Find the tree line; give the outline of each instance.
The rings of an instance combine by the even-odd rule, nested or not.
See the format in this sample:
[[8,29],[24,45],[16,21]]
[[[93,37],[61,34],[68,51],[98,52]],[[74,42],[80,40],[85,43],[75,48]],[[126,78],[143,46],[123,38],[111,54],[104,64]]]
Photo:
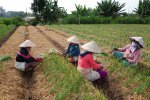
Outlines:
[[[99,2],[97,2],[97,6],[96,7],[92,9],[93,8],[87,8],[86,5],[82,6],[83,5],[75,5],[76,9],[77,10],[72,11],[71,14],[67,14],[67,10],[64,9],[66,8],[60,7],[58,5],[58,0],[33,0],[33,3],[31,5],[31,9],[36,17],[36,18],[38,21],[47,22],[58,22],[60,18],[61,19],[68,20],[68,18],[72,18],[71,20],[75,19],[74,18],[79,21],[78,22],[80,25],[81,19],[84,19],[88,17],[92,18],[96,18],[96,20],[99,16],[99,18],[104,17],[102,18],[107,18],[107,19],[111,17],[113,19],[114,19],[121,16],[127,16],[132,15],[127,13],[126,13],[124,8],[126,4],[124,3],[122,3],[122,4],[117,1],[113,0],[103,0]],[[133,10],[133,12],[132,16],[137,16],[135,17],[142,18],[149,17],[150,15],[150,0],[139,0],[139,2],[138,7]]]

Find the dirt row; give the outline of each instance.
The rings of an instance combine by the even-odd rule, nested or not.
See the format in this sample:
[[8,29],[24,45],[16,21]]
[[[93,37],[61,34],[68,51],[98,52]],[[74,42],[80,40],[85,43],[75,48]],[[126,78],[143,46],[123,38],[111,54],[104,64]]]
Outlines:
[[[23,42],[25,37],[24,32],[26,31],[26,27],[22,26],[20,26],[13,34],[9,39],[9,40],[4,43],[0,49],[0,55],[11,55],[12,59],[12,60],[9,61],[4,63],[4,68],[3,72],[0,73],[0,96],[1,94],[0,99],[5,100],[3,99],[12,100],[29,100],[27,99],[36,100],[49,100],[49,99],[53,100],[54,98],[54,96],[53,95],[49,95],[49,91],[51,86],[51,84],[47,83],[47,82],[43,73],[39,67],[36,70],[33,74],[31,79],[29,83],[28,78],[28,77],[21,72],[17,70],[14,68],[15,62],[15,58],[17,51],[18,53],[19,47],[17,46]],[[38,46],[35,48],[33,48],[32,53],[35,56],[40,53],[48,53],[49,48],[53,48],[53,45],[48,42],[40,33],[36,31],[36,29],[31,26],[32,27],[28,27],[29,35],[29,39],[30,39]],[[29,99],[29,95],[30,93],[30,97]]]
[[14,67],[15,57],[18,50],[19,50],[18,46],[22,41],[23,43],[23,34],[22,34],[25,30],[25,28],[23,27],[19,27],[12,35],[2,46],[0,49],[0,55],[9,55],[7,54],[11,55],[12,59],[13,60],[4,63],[4,71],[0,73],[0,99],[4,100],[5,99],[11,99],[9,100],[16,99],[22,99],[26,97],[24,96],[23,93],[24,88],[22,88],[22,84],[23,80],[21,73],[17,71],[16,70]]

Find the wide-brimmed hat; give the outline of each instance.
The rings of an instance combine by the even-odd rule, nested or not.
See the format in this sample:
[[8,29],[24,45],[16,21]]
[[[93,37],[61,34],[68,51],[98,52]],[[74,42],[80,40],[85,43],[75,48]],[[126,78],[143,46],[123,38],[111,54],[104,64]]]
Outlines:
[[101,50],[98,46],[95,41],[92,41],[87,43],[83,45],[82,44],[82,48],[90,52],[97,53],[101,53]]
[[32,40],[28,40],[24,41],[21,45],[20,43],[19,47],[32,47],[37,46],[32,42],[30,41]]
[[75,36],[73,36],[69,38],[68,37],[67,41],[70,42],[78,44],[80,43],[79,39]]
[[142,48],[144,47],[144,43],[142,37],[130,37],[130,40],[134,41],[133,40],[139,43]]

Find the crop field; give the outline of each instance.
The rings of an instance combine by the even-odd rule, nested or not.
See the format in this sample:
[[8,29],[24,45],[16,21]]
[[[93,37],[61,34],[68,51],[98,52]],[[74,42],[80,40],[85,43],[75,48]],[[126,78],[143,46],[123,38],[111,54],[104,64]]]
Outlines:
[[7,33],[11,31],[15,26],[16,25],[7,25],[9,26],[2,24],[0,24],[0,40],[7,35]]
[[[149,44],[150,34],[150,30],[149,25],[52,25],[50,26],[19,26],[16,30],[4,44],[0,48],[0,56],[8,55],[12,58],[6,61],[0,62],[0,99],[16,100],[78,100],[140,100],[150,100],[150,66],[149,59],[150,59],[149,52],[150,48]],[[68,43],[66,39],[73,35],[77,35],[80,39],[83,44],[91,40],[95,40],[101,48],[105,55],[99,54],[95,55],[98,61],[99,61],[105,65],[104,67],[109,73],[108,81],[101,83],[95,84],[84,79],[76,69],[76,67],[69,63],[67,59],[55,53],[49,54],[49,51],[57,49],[60,52],[64,52]],[[112,57],[110,52],[113,47],[120,47],[124,46],[129,43],[130,43],[129,38],[131,36],[142,36],[144,40],[144,48],[142,51],[143,54],[139,66],[133,67],[123,67],[122,63],[117,61]],[[33,47],[31,53],[35,58],[40,54],[44,54],[45,58],[43,62],[39,64],[32,74],[26,74],[19,71],[14,68],[15,58],[16,54],[19,50],[19,44],[23,42],[25,39],[29,39],[37,45],[34,49]],[[25,32],[28,32],[30,35],[26,36]]]
[[[119,89],[121,93],[117,93],[124,96],[123,97],[130,99],[132,98],[137,99],[150,99],[150,95],[149,97],[150,91],[150,61],[149,63],[150,55],[150,29],[150,25],[119,25],[116,24],[112,25],[53,25],[49,26],[49,28],[57,31],[60,32],[62,31],[68,34],[75,35],[77,35],[82,40],[90,41],[93,40],[97,42],[101,48],[103,52],[104,52],[109,56],[99,56],[101,62],[104,63],[105,67],[109,72],[110,84]],[[144,48],[142,51],[142,58],[140,62],[139,66],[127,68],[123,67],[122,63],[119,62],[114,59],[111,55],[110,51],[115,47],[123,47],[128,44],[130,43],[129,38],[129,37],[133,36],[139,36],[143,37],[144,41]]]

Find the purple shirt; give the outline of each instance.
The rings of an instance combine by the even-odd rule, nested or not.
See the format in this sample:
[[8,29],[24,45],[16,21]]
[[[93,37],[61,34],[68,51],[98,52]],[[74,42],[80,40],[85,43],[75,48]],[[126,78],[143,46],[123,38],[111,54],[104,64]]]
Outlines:
[[131,44],[128,45],[122,48],[119,48],[119,51],[122,52],[123,52],[125,58],[127,58],[127,59],[131,64],[135,64],[138,63],[141,57],[141,51],[140,50],[136,50],[133,52],[131,52],[130,47]]

